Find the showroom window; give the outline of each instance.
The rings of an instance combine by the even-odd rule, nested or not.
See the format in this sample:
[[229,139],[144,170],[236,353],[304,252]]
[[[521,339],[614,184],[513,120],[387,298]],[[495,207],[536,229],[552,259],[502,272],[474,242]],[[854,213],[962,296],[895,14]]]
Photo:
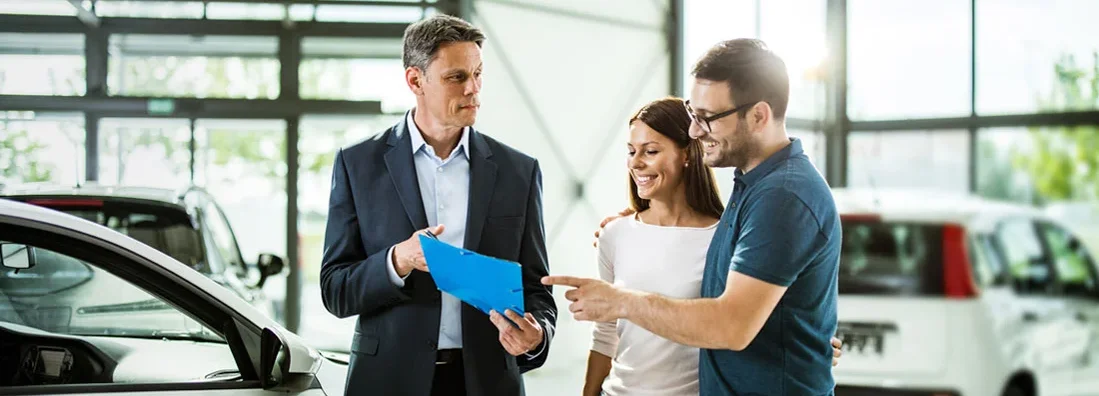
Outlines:
[[933,7],[919,0],[851,0],[848,4],[848,114],[851,119],[897,119],[965,116],[970,114],[970,0],[937,1]]

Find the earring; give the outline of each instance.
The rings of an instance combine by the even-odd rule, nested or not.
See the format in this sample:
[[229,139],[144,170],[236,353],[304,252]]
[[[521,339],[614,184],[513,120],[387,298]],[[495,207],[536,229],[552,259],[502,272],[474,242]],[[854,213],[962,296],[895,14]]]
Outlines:
[[684,166],[685,168],[689,167],[689,163],[685,163]]

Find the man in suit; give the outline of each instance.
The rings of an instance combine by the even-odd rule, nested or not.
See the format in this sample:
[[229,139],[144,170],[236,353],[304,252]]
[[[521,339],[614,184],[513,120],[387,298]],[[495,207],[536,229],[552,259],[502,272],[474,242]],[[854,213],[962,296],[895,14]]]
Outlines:
[[[321,275],[322,300],[330,312],[340,318],[359,315],[352,343],[346,393],[359,395],[523,395],[522,373],[541,366],[546,360],[556,321],[556,308],[550,289],[538,281],[548,273],[541,199],[541,174],[538,161],[473,129],[479,105],[482,33],[464,20],[443,15],[416,22],[405,31],[403,49],[406,83],[416,97],[416,106],[399,123],[372,138],[338,151],[335,158]],[[510,311],[485,314],[436,288],[417,238],[428,231],[447,243],[490,256],[521,263],[526,317]]]

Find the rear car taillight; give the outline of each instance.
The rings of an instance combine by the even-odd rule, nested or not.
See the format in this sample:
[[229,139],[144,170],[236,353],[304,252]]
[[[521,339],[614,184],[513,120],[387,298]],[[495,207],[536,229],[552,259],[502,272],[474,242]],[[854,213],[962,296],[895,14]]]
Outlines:
[[958,225],[947,224],[943,227],[942,234],[943,271],[944,293],[947,298],[970,298],[978,295],[978,288],[975,282],[967,251],[966,236],[964,228]]

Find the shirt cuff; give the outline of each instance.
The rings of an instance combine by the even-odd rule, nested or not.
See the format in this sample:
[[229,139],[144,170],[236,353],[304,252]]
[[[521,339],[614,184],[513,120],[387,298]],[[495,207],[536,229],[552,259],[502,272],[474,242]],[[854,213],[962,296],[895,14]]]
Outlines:
[[393,252],[396,247],[392,247],[385,252],[387,257],[386,264],[387,268],[387,272],[392,283],[398,287],[404,287],[405,283],[405,278],[411,274],[406,274],[403,278],[397,274],[393,257]]
[[[540,343],[540,347],[537,352],[533,353],[527,352],[523,354],[526,358],[531,360],[535,359],[543,353],[545,349],[548,342],[547,343],[544,334],[542,343]],[[545,332],[545,329],[542,330]]]

